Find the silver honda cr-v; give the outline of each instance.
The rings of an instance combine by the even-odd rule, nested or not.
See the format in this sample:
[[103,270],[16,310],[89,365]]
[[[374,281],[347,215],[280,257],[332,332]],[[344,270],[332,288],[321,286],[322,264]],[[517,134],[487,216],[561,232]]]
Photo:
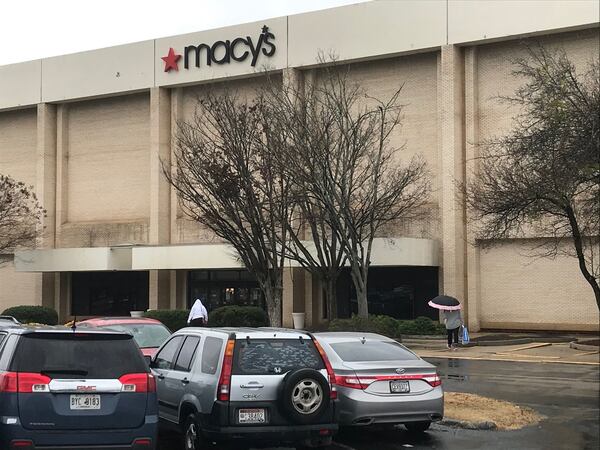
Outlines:
[[185,448],[189,450],[202,448],[206,442],[238,440],[301,444],[307,446],[327,446],[337,429],[336,402],[337,395],[332,368],[323,350],[310,334],[293,330],[262,328],[184,328],[173,335],[158,351],[151,363],[151,367],[156,376],[161,425],[184,433]]

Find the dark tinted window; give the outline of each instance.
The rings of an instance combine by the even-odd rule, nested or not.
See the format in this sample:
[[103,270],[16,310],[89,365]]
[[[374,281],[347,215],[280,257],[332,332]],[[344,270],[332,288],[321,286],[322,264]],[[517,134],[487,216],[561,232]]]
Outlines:
[[192,361],[197,347],[200,341],[199,337],[188,336],[185,341],[182,347],[176,362],[174,370],[181,371],[189,371],[191,366]]
[[171,369],[174,360],[179,346],[183,339],[183,336],[177,336],[168,341],[167,343],[160,351],[155,358],[153,366],[160,369]]
[[362,343],[355,341],[350,342],[346,342],[330,344],[333,349],[342,360],[350,362],[373,361],[417,360],[418,357],[400,345],[399,343],[391,341],[369,341]]
[[208,374],[214,375],[217,370],[220,355],[223,343],[223,340],[218,338],[212,337],[207,337],[205,340],[203,349],[202,358],[202,372]]
[[76,378],[80,377],[102,379],[114,379],[129,373],[143,373],[149,370],[138,348],[130,335],[103,337],[91,334],[57,334],[37,333],[22,337],[17,347],[15,356],[11,365],[13,371],[23,372],[44,373],[53,378]]
[[0,333],[0,349],[2,345],[2,341],[5,339],[6,335],[5,333]]
[[295,339],[281,340],[249,340],[237,340],[234,355],[234,374],[277,374],[300,368],[321,369],[325,368],[322,360],[312,341]]

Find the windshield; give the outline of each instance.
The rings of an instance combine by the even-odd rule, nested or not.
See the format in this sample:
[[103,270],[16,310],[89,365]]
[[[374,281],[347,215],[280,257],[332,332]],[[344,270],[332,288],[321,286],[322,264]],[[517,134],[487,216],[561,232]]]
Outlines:
[[156,348],[161,346],[167,339],[171,333],[164,325],[155,323],[156,324],[117,324],[108,326],[102,328],[128,333],[132,335],[140,348]]
[[405,360],[417,360],[419,358],[398,343],[393,341],[367,341],[363,343],[354,341],[350,342],[345,342],[330,344],[333,349],[343,361],[350,362],[390,361]]

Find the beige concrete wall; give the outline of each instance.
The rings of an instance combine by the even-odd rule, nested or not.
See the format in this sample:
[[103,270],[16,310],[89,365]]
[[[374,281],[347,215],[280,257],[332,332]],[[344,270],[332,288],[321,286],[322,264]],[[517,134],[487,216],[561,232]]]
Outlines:
[[36,60],[22,63],[0,66],[0,110],[4,108],[11,108],[29,105],[35,105],[41,101],[41,84],[42,72],[41,67],[42,63],[41,60]]
[[34,185],[36,180],[37,113],[35,109],[22,110],[0,113],[0,173],[8,175],[29,185]]
[[[478,300],[477,314],[482,327],[497,328],[587,329],[598,324],[598,312],[592,291],[583,278],[574,257],[562,256],[554,260],[529,258],[524,255],[531,254],[529,241],[512,241],[493,249],[470,254],[472,258],[479,258],[479,267],[470,264],[469,283],[479,288],[470,291]],[[499,102],[496,97],[500,95],[511,95],[522,82],[511,75],[512,66],[510,62],[513,58],[526,55],[524,49],[516,42],[478,46],[476,56],[475,107],[476,113],[474,128],[479,141],[504,134],[510,127],[517,110]],[[563,48],[579,69],[600,52],[600,42],[598,29],[560,34],[539,40],[548,48]],[[470,303],[476,299],[469,297]]]
[[81,222],[122,221],[147,220],[149,213],[149,146],[150,142],[149,113],[149,96],[144,94],[85,102],[69,105],[68,128],[67,209],[67,222]]
[[[36,109],[27,109],[0,113],[0,174],[8,175],[29,185],[35,186],[36,181],[37,121]],[[33,273],[16,273],[12,262],[0,266],[0,312],[9,307],[24,304],[36,304],[40,302],[41,274]]]
[[0,314],[6,309],[13,306],[36,304],[41,304],[41,288],[42,274],[36,273],[31,273],[15,272],[13,263],[11,262],[0,266]]
[[491,328],[577,330],[597,330],[600,318],[591,288],[582,276],[575,258],[564,256],[560,256],[553,260],[545,258],[532,258],[528,256],[534,254],[523,241],[512,241],[480,252],[481,270],[481,286],[480,319],[482,328]]

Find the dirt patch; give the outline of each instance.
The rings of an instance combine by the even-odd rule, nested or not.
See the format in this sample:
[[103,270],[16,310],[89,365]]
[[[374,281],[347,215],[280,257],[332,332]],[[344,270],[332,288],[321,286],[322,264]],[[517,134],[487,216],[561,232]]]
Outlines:
[[530,408],[524,407],[508,402],[485,397],[473,394],[463,393],[445,392],[445,409],[444,414],[445,418],[458,421],[474,423],[491,422],[495,423],[498,430],[514,430],[539,423],[544,418]]

